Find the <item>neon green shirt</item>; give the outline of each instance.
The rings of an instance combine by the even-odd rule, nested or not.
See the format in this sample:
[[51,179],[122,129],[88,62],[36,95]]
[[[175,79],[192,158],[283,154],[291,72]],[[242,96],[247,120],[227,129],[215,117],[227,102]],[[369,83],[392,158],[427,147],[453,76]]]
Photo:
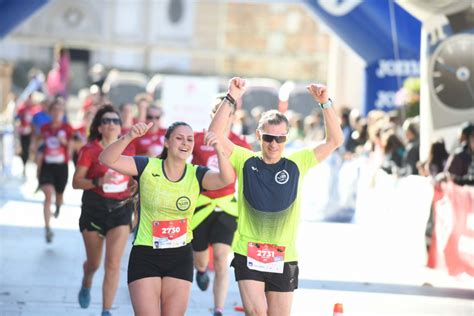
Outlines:
[[297,261],[297,254],[295,245],[300,217],[300,198],[301,186],[304,176],[311,167],[315,166],[317,162],[312,149],[303,149],[296,152],[287,157],[283,156],[278,163],[270,165],[263,162],[261,158],[261,152],[256,153],[235,145],[230,160],[236,172],[238,179],[238,212],[239,218],[238,233],[232,247],[236,253],[247,256],[247,242],[267,243],[286,247],[285,254],[285,262]]
[[192,240],[192,231],[190,225],[191,220],[201,188],[202,179],[208,168],[186,164],[185,172],[183,176],[179,181],[175,182],[168,180],[163,168],[163,160],[156,158],[138,157],[134,157],[138,172],[139,184],[139,220],[138,227],[133,244],[136,245],[153,246],[153,221],[167,221],[172,220],[187,219],[187,231],[186,244]]

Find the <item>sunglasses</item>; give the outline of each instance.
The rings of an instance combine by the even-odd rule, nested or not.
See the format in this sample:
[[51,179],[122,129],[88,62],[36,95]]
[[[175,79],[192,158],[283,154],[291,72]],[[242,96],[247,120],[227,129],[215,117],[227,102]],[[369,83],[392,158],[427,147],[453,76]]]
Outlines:
[[154,116],[148,115],[145,117],[149,120],[158,120],[162,117],[160,116]]
[[275,135],[262,133],[262,140],[269,143],[273,142],[274,139],[277,143],[282,143],[286,142],[287,138],[287,135]]
[[101,120],[101,124],[106,125],[108,124],[121,125],[121,120],[118,118],[102,118]]

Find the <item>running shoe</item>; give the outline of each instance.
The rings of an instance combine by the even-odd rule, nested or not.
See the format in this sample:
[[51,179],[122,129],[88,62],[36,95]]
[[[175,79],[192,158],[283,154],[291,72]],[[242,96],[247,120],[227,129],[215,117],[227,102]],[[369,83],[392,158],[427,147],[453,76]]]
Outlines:
[[202,291],[206,291],[209,285],[210,280],[207,270],[203,272],[196,270],[196,281],[198,286]]
[[112,316],[111,312],[109,310],[106,310],[102,311],[102,312],[101,316]]
[[88,308],[89,305],[91,300],[90,291],[91,290],[90,288],[86,288],[83,286],[82,286],[78,295],[78,299],[80,307],[83,308]]
[[45,233],[46,241],[47,243],[51,243],[54,235],[51,229],[50,228],[46,228],[46,235]]
[[213,316],[223,316],[223,313],[220,311],[214,311]]
[[56,205],[56,207],[55,211],[53,215],[55,218],[58,218],[60,211],[60,206],[58,205]]

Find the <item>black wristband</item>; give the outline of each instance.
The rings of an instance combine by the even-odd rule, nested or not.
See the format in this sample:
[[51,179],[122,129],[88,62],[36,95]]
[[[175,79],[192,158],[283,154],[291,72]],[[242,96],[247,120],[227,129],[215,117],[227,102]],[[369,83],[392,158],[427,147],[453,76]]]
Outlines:
[[99,177],[96,177],[92,179],[92,184],[96,187],[100,186],[99,185]]
[[231,103],[234,108],[235,109],[237,105],[237,103],[233,97],[228,93],[227,94],[225,98],[229,103]]

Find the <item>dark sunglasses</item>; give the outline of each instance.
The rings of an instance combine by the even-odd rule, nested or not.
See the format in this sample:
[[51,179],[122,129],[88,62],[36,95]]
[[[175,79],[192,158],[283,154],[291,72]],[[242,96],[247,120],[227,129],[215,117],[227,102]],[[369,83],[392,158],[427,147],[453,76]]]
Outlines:
[[266,134],[262,133],[262,140],[269,143],[273,142],[274,139],[277,143],[282,143],[286,142],[287,138],[287,135],[276,135]]
[[121,120],[118,118],[102,118],[101,120],[101,124],[106,125],[108,124],[121,125]]
[[149,120],[158,120],[162,117],[160,116],[154,116],[148,115],[145,117]]

